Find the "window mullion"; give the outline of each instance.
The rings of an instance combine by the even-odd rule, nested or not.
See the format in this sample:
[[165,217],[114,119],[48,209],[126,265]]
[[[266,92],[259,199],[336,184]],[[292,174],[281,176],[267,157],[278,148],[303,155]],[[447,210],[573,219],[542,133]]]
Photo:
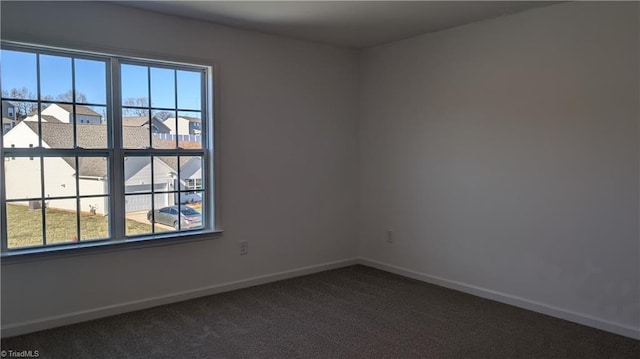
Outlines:
[[[38,147],[43,149],[42,142],[42,108],[41,101],[42,97],[41,82],[40,54],[36,54],[36,66],[37,88],[36,86],[37,94],[37,112],[38,120]],[[47,222],[46,213],[45,190],[44,161],[44,157],[41,154],[39,158],[40,164],[40,173],[41,197],[41,212],[42,234],[43,246],[46,246],[47,242],[46,220]]]
[[[3,254],[7,250],[8,246],[7,240],[8,241],[6,210],[5,182],[4,180],[5,176],[4,169],[5,156],[4,151],[4,126],[0,132],[0,161],[2,161],[2,165],[0,167],[0,249]],[[0,100],[0,113],[4,111],[3,101]],[[2,92],[2,86],[0,81],[0,95]]]
[[[7,251],[8,247],[7,219],[6,206],[5,179],[5,167],[4,163],[6,159],[4,152],[4,144],[3,140],[4,136],[3,134],[0,138],[0,160],[2,161],[2,165],[0,165],[0,248],[3,253]],[[2,109],[0,105],[0,110]],[[4,128],[2,132],[4,133]],[[0,92],[1,94],[1,87]]]
[[111,87],[108,93],[108,102],[110,106],[111,122],[111,155],[109,158],[109,168],[110,188],[109,192],[110,214],[110,237],[114,240],[125,238],[125,227],[126,229],[125,214],[124,185],[124,153],[122,141],[122,113],[121,106],[122,102],[121,91],[120,64],[118,58],[111,58],[107,84]]
[[[154,164],[156,156],[150,156],[151,186],[150,190],[151,194],[150,203],[151,201],[151,233],[155,234],[156,227],[155,223],[155,171]],[[153,148],[152,119],[151,106],[153,102],[151,94],[151,68],[147,67],[147,80],[148,116],[149,122],[148,130],[149,140],[149,144],[148,148]]]

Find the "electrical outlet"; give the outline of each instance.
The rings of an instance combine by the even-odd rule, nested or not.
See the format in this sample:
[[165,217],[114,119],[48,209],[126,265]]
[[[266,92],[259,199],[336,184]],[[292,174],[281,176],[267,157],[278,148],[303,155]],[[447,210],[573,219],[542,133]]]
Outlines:
[[240,255],[247,255],[248,253],[248,241],[242,241],[238,244],[240,244]]
[[394,242],[393,231],[391,230],[387,230],[387,239],[386,239],[388,243],[392,243]]

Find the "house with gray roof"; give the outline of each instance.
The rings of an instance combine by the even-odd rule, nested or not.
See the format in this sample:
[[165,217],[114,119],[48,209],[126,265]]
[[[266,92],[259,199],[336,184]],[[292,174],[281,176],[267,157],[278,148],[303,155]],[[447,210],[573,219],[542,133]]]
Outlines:
[[[52,157],[44,158],[44,168],[41,168],[39,159],[24,157],[14,157],[5,162],[7,199],[24,199],[41,198],[40,172],[44,170],[44,197],[76,197],[76,175],[78,179],[78,191],[81,196],[94,196],[80,199],[81,212],[93,213],[105,215],[108,211],[109,176],[106,157]],[[154,194],[154,203],[157,208],[194,200],[193,196],[184,195],[179,198],[173,191],[198,189],[196,184],[202,181],[200,157],[181,157],[179,162],[177,156],[164,156],[154,157],[152,166],[150,157],[131,157],[126,159],[124,165],[126,204],[126,212],[147,211],[152,207],[150,191],[159,192]],[[39,146],[39,130],[41,134],[43,148],[61,149],[73,147],[74,130],[72,124],[59,122],[43,122],[23,121],[4,135],[4,145],[8,147],[26,148]],[[78,124],[76,129],[77,133],[77,146],[84,148],[107,148],[107,125]],[[127,148],[145,148],[149,146],[150,138],[148,127],[126,126],[123,129],[123,145]],[[75,211],[77,204],[75,198],[68,199],[53,199],[49,201],[48,207]],[[175,148],[175,142],[157,139],[152,134],[151,139],[155,148]]]
[[[46,106],[41,112],[41,117],[43,122],[58,121],[64,123],[72,123],[74,110],[73,106],[69,104],[62,104],[54,103]],[[80,105],[75,105],[76,120],[78,124],[102,124],[102,115],[88,107]],[[29,121],[38,122],[38,115],[37,110],[28,114],[24,121]]]

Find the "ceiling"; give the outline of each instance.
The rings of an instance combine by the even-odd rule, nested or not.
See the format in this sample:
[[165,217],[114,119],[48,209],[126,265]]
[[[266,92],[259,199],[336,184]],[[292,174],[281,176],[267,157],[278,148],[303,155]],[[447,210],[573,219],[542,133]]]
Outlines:
[[486,19],[500,16],[550,4],[555,2],[535,1],[115,1],[122,5],[208,21],[220,24],[304,40],[344,47],[359,48],[368,47]]

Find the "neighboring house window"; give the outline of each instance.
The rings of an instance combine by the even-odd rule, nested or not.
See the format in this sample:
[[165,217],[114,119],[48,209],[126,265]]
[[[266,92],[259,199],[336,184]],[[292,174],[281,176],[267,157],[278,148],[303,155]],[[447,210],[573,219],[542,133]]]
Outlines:
[[186,185],[188,190],[202,190],[202,179],[198,178],[194,179],[187,179]]
[[[193,234],[215,232],[213,174],[213,128],[211,87],[212,66],[138,59],[116,56],[2,43],[2,99],[25,111],[32,118],[18,124],[15,131],[5,133],[0,144],[0,157],[5,161],[11,159],[0,172],[4,186],[0,191],[0,227],[2,255],[38,252],[50,247],[70,248],[85,247],[97,242],[123,243],[122,239],[139,240],[171,238],[181,236],[187,231]],[[176,135],[158,137],[153,126],[124,126],[121,118],[134,114],[151,118],[160,113],[173,117],[188,116],[202,119],[204,136],[188,140]],[[80,116],[93,116],[101,121],[83,120]],[[94,123],[90,126],[77,126],[81,123]]]

